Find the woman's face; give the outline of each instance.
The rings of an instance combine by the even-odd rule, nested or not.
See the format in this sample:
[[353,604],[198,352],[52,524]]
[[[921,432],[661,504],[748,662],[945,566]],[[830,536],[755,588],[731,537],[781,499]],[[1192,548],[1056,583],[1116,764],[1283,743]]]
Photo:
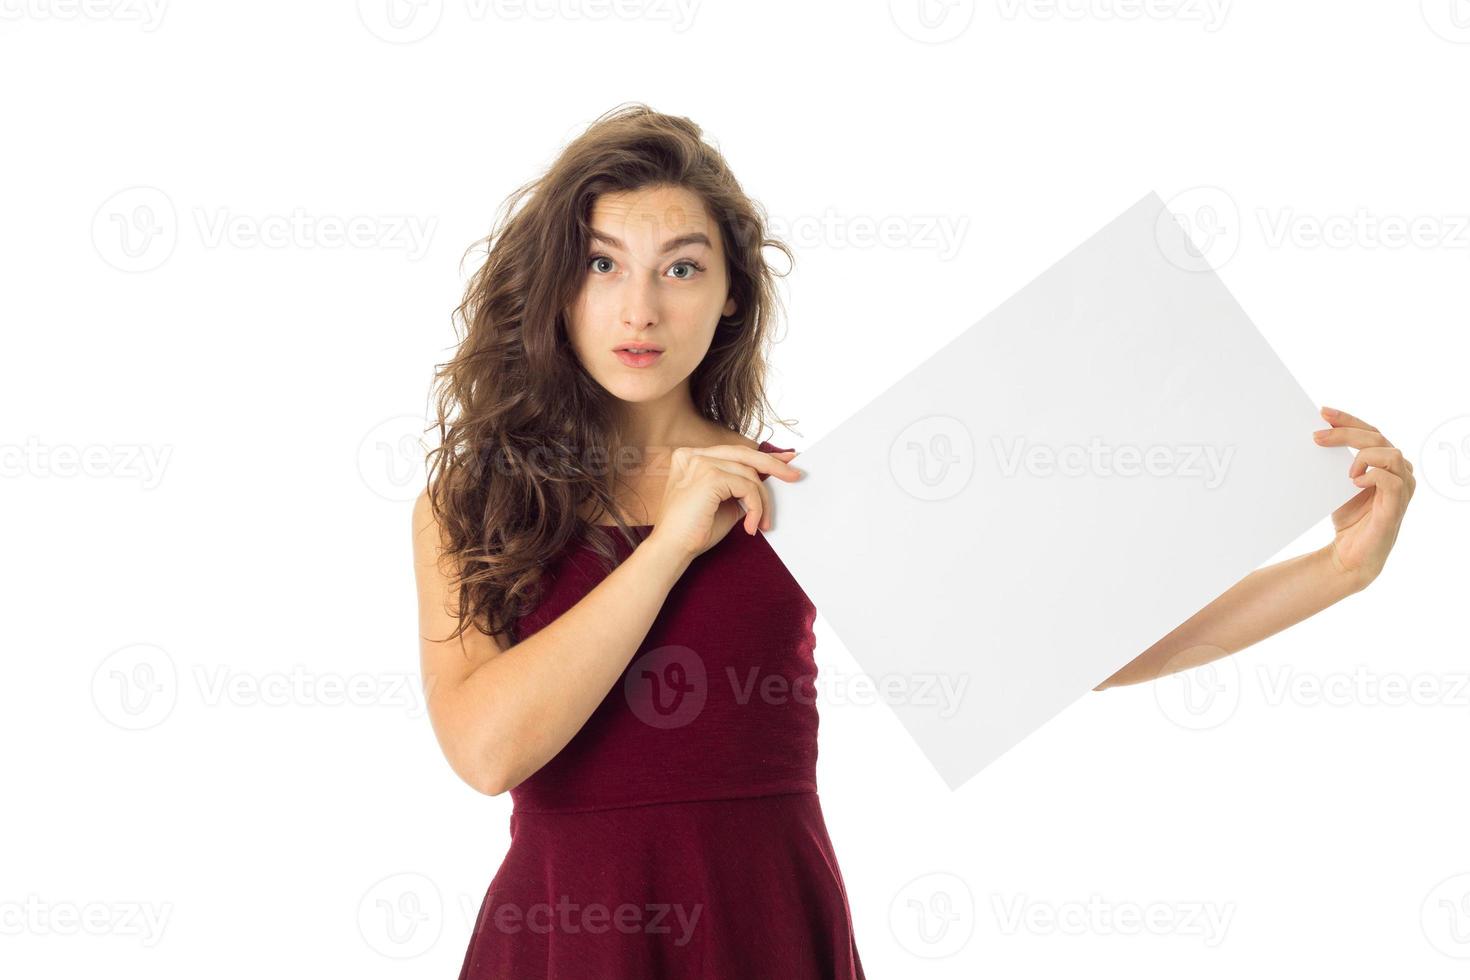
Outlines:
[[[682,187],[660,186],[600,195],[595,201],[590,221],[593,231],[584,268],[581,292],[567,312],[570,341],[577,357],[589,374],[615,397],[630,402],[653,402],[681,388],[708,352],[719,318],[734,314],[737,304],[728,296],[728,280],[719,228],[697,195]],[[638,356],[616,352],[626,346],[656,348],[659,354]]]

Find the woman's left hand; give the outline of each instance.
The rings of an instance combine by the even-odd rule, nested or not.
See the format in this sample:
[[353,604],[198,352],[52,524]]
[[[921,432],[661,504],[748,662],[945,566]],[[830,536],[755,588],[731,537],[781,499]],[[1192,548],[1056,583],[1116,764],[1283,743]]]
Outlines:
[[1321,414],[1333,427],[1312,433],[1316,442],[1324,446],[1348,446],[1357,450],[1348,474],[1354,484],[1365,489],[1332,513],[1336,536],[1328,548],[1334,567],[1359,588],[1366,586],[1379,574],[1395,541],[1406,509],[1416,487],[1412,464],[1377,428],[1345,412],[1323,407]]

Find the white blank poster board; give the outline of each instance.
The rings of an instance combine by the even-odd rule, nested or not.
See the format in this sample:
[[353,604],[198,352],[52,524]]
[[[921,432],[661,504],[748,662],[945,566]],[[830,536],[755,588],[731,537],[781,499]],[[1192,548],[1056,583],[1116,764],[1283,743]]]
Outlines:
[[[1348,480],[1349,449],[1317,446],[1309,434],[1327,423],[1152,192],[831,432],[800,451],[805,478],[794,484],[769,479],[774,520],[768,541],[867,674],[914,696],[889,700],[905,727],[953,790],[1272,556],[1360,490]],[[964,694],[957,700],[924,696],[942,679]]]

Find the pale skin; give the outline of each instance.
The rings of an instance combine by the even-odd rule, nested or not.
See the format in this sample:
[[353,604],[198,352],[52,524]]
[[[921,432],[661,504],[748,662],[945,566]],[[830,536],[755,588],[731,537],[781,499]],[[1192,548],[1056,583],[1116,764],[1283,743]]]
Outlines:
[[1412,463],[1375,427],[1350,414],[1325,407],[1320,412],[1330,427],[1311,434],[1319,446],[1348,446],[1357,450],[1346,476],[1363,490],[1332,513],[1335,536],[1325,547],[1252,572],[1100,684],[1095,690],[1148,681],[1227,656],[1301,621],[1372,583],[1381,571],[1394,544],[1415,485]]
[[[795,482],[802,472],[789,463],[796,453],[764,454],[754,441],[704,420],[690,400],[688,377],[708,351],[718,318],[733,313],[721,236],[699,198],[681,187],[659,187],[599,196],[590,222],[599,235],[589,251],[584,288],[566,315],[572,346],[587,372],[619,399],[619,432],[626,444],[644,447],[644,466],[624,473],[628,490],[617,503],[625,522],[654,528],[624,561],[563,614],[517,645],[471,628],[453,641],[441,641],[457,626],[452,580],[440,564],[443,540],[423,493],[413,509],[413,544],[419,610],[421,666],[432,728],[451,767],[469,785],[492,796],[513,788],[555,756],[582,727],[639,648],[672,588],[693,560],[741,524],[746,535],[770,529],[769,494],[759,474]],[[1321,446],[1348,445],[1358,450],[1348,477],[1364,491],[1333,513],[1336,536],[1324,549],[1255,571],[1100,684],[1097,689],[1147,681],[1233,653],[1306,618],[1370,583],[1382,569],[1415,486],[1411,464],[1377,429],[1352,416],[1323,409],[1330,428],[1315,434]],[[664,348],[654,365],[635,369],[621,362],[612,349],[630,341]],[[589,521],[611,523],[598,514],[583,514]]]
[[[453,641],[441,641],[456,627],[451,577],[439,566],[443,539],[423,493],[414,506],[413,533],[420,630],[421,667],[432,728],[451,767],[466,783],[491,796],[510,790],[554,757],[578,732],[633,658],[672,588],[695,558],[724,538],[739,521],[748,536],[770,528],[769,495],[759,474],[794,482],[802,472],[789,463],[795,453],[760,452],[757,442],[711,423],[698,413],[689,394],[689,376],[707,354],[720,316],[734,314],[719,228],[696,195],[682,188],[660,187],[600,196],[595,203],[590,224],[603,237],[592,244],[581,295],[567,312],[568,333],[577,357],[592,376],[620,400],[619,434],[626,443],[644,448],[643,466],[624,474],[629,489],[618,504],[625,522],[654,527],[625,560],[560,617],[517,644],[470,629]],[[652,367],[628,367],[612,351],[627,341],[664,348]],[[612,523],[595,514],[582,515],[598,523]]]

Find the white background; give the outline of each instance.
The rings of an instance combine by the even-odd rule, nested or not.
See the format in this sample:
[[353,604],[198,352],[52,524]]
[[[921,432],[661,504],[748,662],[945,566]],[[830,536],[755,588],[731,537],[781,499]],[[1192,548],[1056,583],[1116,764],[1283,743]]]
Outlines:
[[[1470,786],[1463,776],[1470,707],[1463,598],[1470,481],[1466,80],[1470,78],[1470,7],[1460,0],[1313,3],[1093,0],[798,5],[755,2],[500,5],[454,0],[346,4],[0,0],[5,183],[0,201],[0,432],[7,682],[0,689],[7,783],[0,881],[0,967],[25,977],[455,976],[481,896],[506,847],[510,798],[478,796],[444,764],[420,705],[409,521],[432,366],[449,354],[464,249],[488,230],[497,204],[603,110],[636,99],[701,123],[797,252],[772,399],[799,432],[761,433],[780,446],[810,444],[1151,188],[1194,221],[1226,283],[1312,397],[1372,421],[1415,460],[1420,486],[1385,574],[1368,590],[1222,663],[1157,683],[1092,694],[952,795],[883,705],[852,696],[854,664],[820,620],[822,796],[869,977],[1230,977],[1311,971],[1461,977],[1470,954]],[[1325,520],[1278,558],[1326,544]],[[362,235],[343,245],[331,230],[352,219]]]

